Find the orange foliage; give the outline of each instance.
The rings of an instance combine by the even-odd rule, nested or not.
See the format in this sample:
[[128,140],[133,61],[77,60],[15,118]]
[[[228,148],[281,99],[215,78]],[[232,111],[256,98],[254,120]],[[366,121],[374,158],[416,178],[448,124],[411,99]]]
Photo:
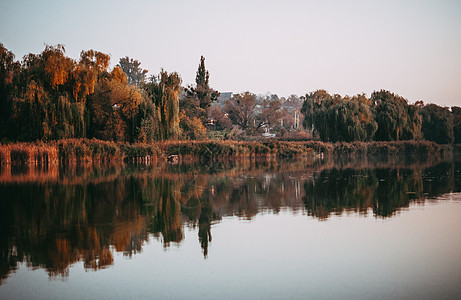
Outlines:
[[62,45],[58,45],[55,47],[47,46],[42,54],[43,58],[45,75],[48,80],[50,85],[52,89],[57,89],[58,86],[63,85],[67,82],[70,73],[75,63],[72,59],[64,56],[65,49]]

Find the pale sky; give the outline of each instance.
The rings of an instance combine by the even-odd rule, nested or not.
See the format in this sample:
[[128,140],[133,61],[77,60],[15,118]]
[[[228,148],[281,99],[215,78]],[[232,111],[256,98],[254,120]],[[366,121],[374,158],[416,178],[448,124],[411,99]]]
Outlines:
[[111,54],[112,65],[116,64],[121,57],[128,56],[139,60],[143,68],[148,69],[150,74],[157,74],[162,67],[169,72],[176,71],[182,76],[185,85],[193,83],[201,55],[206,56],[206,65],[210,73],[210,83],[213,88],[222,91],[265,93],[270,92],[286,97],[292,94],[301,95],[319,89],[343,95],[365,93],[369,96],[373,90],[386,89],[405,97],[412,103],[418,100],[450,106],[461,105],[461,0],[413,1],[400,0],[374,1],[294,1],[290,0],[276,1],[267,0],[261,1],[242,0],[228,1],[211,0],[195,1],[135,1],[45,1],[0,0],[0,42],[20,59],[27,53],[40,53],[46,45],[64,44],[69,56],[76,59],[82,50],[92,49]]

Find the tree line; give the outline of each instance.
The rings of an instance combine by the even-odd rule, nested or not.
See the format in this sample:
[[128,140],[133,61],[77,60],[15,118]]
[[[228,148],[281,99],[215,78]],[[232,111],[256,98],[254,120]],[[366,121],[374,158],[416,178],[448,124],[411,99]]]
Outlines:
[[[242,139],[268,133],[282,137],[318,138],[328,142],[421,140],[425,139],[442,144],[461,143],[461,107],[446,108],[433,104],[425,105],[420,101],[410,105],[405,98],[384,90],[373,92],[370,98],[363,94],[350,97],[330,94],[322,89],[299,97],[292,95],[286,99],[274,95],[258,96],[249,92],[237,94],[221,102],[217,101],[220,94],[209,86],[209,73],[205,67],[205,57],[201,57],[194,84],[183,88],[181,76],[175,72],[169,73],[162,69],[158,75],[147,76],[148,71],[141,68],[139,61],[128,57],[121,58],[116,66],[110,69],[110,55],[92,50],[82,51],[78,60],[66,57],[64,45],[48,46],[39,54],[27,54],[21,61],[16,61],[13,53],[0,44],[0,138],[1,142],[14,141],[46,141],[73,138],[93,138],[109,141],[136,143],[150,143],[154,141],[174,139],[202,140],[207,138],[230,139]],[[299,128],[301,120],[306,130]]]
[[304,115],[304,125],[323,141],[335,142],[340,141],[350,142],[355,141],[396,141],[425,139],[441,144],[461,143],[461,107],[446,108],[434,104],[424,105],[423,101],[418,101],[414,104],[409,104],[405,98],[391,92],[383,90],[373,92],[369,99],[363,94],[351,97],[347,96],[331,95],[324,90],[319,90],[304,95],[304,101],[301,111]]
[[78,60],[71,59],[65,55],[64,45],[46,46],[41,54],[28,54],[20,61],[15,61],[13,53],[0,44],[0,138],[4,141],[32,141],[41,140],[45,141],[72,138],[94,138],[122,142],[149,142],[179,137],[179,97],[181,90],[181,79],[178,73],[169,73],[163,70],[156,76],[146,77],[147,71],[140,68],[137,60],[122,58],[117,66],[109,70],[110,56],[94,50],[82,51]]

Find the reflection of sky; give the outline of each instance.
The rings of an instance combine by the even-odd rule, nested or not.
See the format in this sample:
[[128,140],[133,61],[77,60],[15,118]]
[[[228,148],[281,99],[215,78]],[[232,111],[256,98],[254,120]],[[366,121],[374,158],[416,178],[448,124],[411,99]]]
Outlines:
[[461,218],[461,194],[453,194],[444,198],[453,199],[438,202],[412,206],[395,217],[383,220],[374,218],[370,213],[367,217],[352,214],[339,217],[333,216],[326,221],[320,221],[300,214],[294,215],[287,213],[257,215],[251,222],[231,217],[223,218],[222,222],[213,226],[211,230],[213,239],[210,245],[208,258],[203,260],[196,230],[188,229],[180,246],[165,249],[161,243],[152,238],[143,248],[142,252],[129,259],[116,252],[114,266],[96,272],[84,270],[81,262],[70,268],[69,277],[63,281],[49,279],[44,270],[31,271],[22,266],[16,274],[12,274],[0,288],[0,298],[57,298],[127,298],[172,297],[195,298],[320,298],[438,298],[442,296],[453,298],[461,292]]
[[65,44],[69,55],[76,58],[82,50],[94,49],[111,54],[113,64],[126,55],[137,59],[154,75],[163,67],[168,71],[178,71],[183,77],[186,84],[193,83],[200,55],[205,55],[211,75],[211,86],[219,90],[238,92],[248,90],[257,93],[273,92],[286,97],[292,93],[300,95],[322,88],[334,93],[351,95],[364,92],[370,94],[373,90],[388,89],[414,101],[434,102],[446,105],[461,105],[458,95],[461,94],[461,17],[461,2],[457,0],[423,1],[417,0],[393,1],[341,0],[319,1],[272,0],[200,1],[69,1],[38,1],[2,0],[0,4],[0,41],[20,58],[30,52],[37,53],[43,50],[43,44]]

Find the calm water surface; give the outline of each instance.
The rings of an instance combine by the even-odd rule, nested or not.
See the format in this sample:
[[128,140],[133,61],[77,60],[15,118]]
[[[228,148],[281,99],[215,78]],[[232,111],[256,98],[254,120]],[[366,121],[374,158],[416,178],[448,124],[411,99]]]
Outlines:
[[227,164],[197,165],[86,166],[43,169],[18,167],[12,169],[4,167],[0,172],[0,299],[101,298],[410,298],[436,298],[457,299],[461,293],[461,161],[457,159],[436,160],[403,158],[382,160],[362,158],[353,160],[303,160],[280,162],[242,162]]

